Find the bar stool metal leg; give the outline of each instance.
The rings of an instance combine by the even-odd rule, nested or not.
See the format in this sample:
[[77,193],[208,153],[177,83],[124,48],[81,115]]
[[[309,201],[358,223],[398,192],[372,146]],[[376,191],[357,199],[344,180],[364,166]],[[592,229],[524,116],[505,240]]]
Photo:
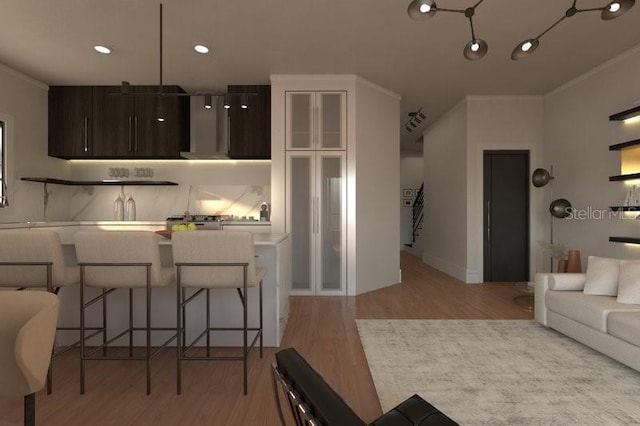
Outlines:
[[260,358],[263,358],[263,300],[262,279],[259,284],[259,331],[260,335],[259,340],[260,338]]
[[244,395],[247,395],[248,384],[247,373],[248,344],[247,338],[248,316],[248,305],[247,282],[248,276],[247,265],[243,265],[243,291],[244,296],[243,301],[243,364],[243,383]]
[[177,395],[181,395],[181,361],[183,341],[181,338],[183,324],[181,320],[183,317],[183,293],[181,287],[181,267],[179,264],[177,267],[177,296],[176,294],[177,306],[176,318],[177,328],[177,338],[176,342],[177,354],[177,360],[176,371],[177,375],[176,390]]
[[146,270],[147,274],[146,281],[146,391],[147,395],[150,395],[151,391],[150,364],[151,364],[151,283],[150,279],[151,275],[151,265],[147,265]]
[[80,266],[80,271],[81,275],[80,280],[80,393],[83,395],[85,391],[85,333],[84,290],[84,276],[85,270],[84,266]]

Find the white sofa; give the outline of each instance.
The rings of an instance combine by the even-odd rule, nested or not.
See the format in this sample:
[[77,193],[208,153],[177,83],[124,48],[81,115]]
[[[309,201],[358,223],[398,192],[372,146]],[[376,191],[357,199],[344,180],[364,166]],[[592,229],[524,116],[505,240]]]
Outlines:
[[587,274],[559,274],[537,273],[535,285],[535,318],[537,322],[556,330],[640,372],[640,304],[617,303],[616,296],[596,296],[583,293]]

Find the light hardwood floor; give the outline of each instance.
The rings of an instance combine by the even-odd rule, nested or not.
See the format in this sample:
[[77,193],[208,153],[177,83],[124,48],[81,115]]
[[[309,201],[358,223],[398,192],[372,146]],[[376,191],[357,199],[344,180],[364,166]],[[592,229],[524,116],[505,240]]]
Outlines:
[[[152,363],[152,396],[145,396],[144,363],[117,361],[87,363],[87,395],[79,395],[79,365],[77,352],[70,352],[54,362],[54,392],[50,396],[41,391],[37,396],[37,418],[40,425],[279,425],[272,394],[270,366],[274,359],[275,348],[266,348],[263,359],[259,359],[256,350],[252,353],[249,365],[249,396],[242,396],[242,362],[190,362],[183,364],[183,392],[181,396],[175,395],[175,351],[170,349],[163,351]],[[295,347],[364,420],[371,421],[382,413],[355,325],[355,319],[421,319],[531,319],[533,315],[513,302],[513,297],[523,294],[510,284],[466,285],[426,265],[410,254],[402,251],[401,260],[403,283],[356,297],[292,297],[290,317],[282,347]],[[18,398],[0,398],[0,422],[22,423],[22,400]]]

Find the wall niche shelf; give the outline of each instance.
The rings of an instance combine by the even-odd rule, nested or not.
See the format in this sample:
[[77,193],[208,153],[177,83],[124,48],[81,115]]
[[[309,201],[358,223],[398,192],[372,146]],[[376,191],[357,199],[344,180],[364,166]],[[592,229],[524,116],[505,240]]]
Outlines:
[[609,241],[612,242],[623,243],[636,244],[640,244],[640,238],[626,237],[609,237]]
[[90,181],[79,181],[58,179],[54,178],[32,177],[22,177],[21,180],[47,184],[52,184],[76,186],[163,186],[173,186],[178,185],[178,183],[167,181],[137,180],[112,180]]
[[609,177],[609,181],[622,181],[635,180],[639,180],[640,178],[640,173],[635,173],[631,174],[628,174],[611,176]]
[[609,146],[609,150],[612,151],[621,151],[621,150],[633,148],[640,147],[640,139],[637,139],[629,141],[612,145]]
[[624,111],[620,112],[614,114],[609,116],[609,120],[612,121],[621,121],[638,116],[640,116],[640,105],[635,107],[634,107]]

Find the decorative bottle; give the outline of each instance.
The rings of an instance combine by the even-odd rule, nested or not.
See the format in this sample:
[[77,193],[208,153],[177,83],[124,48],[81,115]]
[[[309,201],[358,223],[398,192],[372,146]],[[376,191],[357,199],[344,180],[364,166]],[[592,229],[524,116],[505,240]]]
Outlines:
[[136,204],[134,199],[133,199],[131,194],[129,194],[129,198],[127,200],[125,204],[125,220],[130,221],[135,221],[136,219]]
[[125,208],[124,201],[124,194],[119,194],[117,199],[115,200],[114,205],[114,220],[121,221],[125,220],[124,219],[124,212]]

